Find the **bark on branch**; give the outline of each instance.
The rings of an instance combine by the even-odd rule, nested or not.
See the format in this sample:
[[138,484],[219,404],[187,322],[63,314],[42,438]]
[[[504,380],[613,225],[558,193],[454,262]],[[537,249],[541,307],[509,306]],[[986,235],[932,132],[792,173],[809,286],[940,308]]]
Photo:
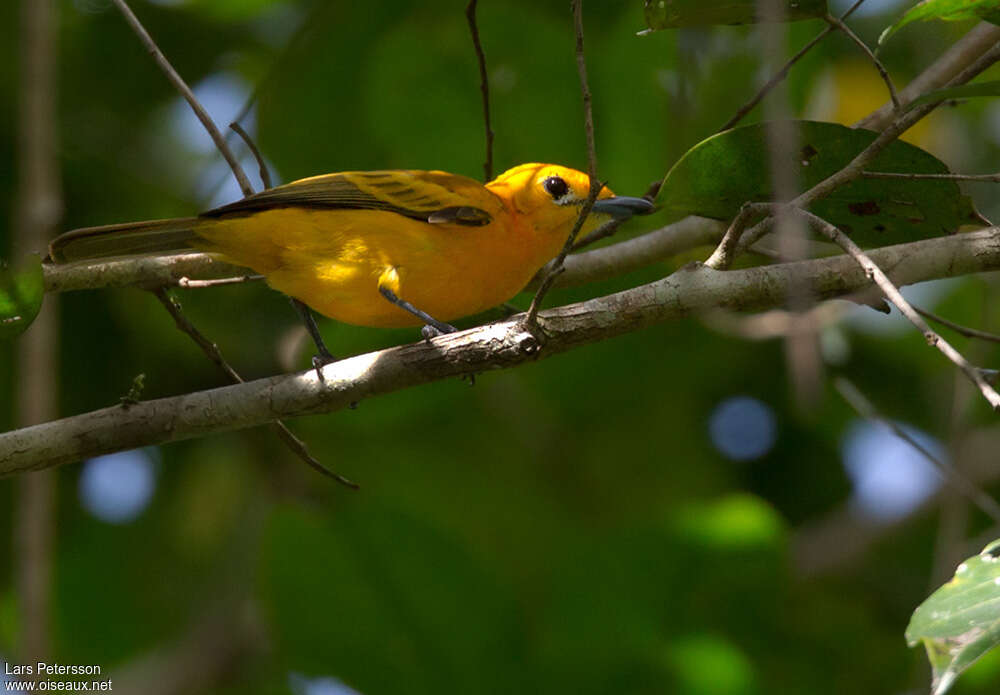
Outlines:
[[[41,469],[107,453],[264,424],[279,418],[336,411],[372,397],[447,378],[515,366],[661,322],[713,309],[752,310],[783,305],[790,284],[808,278],[811,293],[819,299],[828,299],[871,287],[871,282],[853,259],[846,255],[742,270],[716,271],[695,263],[661,280],[626,291],[539,313],[543,338],[522,330],[520,314],[501,322],[421,342],[349,358],[324,367],[324,382],[312,370],[178,396],[148,401],[126,407],[116,406],[0,435],[0,476]],[[926,280],[1000,269],[1000,227],[873,250],[869,255],[898,286]]]

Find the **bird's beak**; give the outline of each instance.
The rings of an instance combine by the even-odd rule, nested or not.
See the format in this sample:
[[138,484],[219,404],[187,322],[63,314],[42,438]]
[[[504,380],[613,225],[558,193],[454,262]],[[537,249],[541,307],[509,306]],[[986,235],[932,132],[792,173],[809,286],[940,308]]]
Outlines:
[[649,214],[654,210],[654,205],[648,200],[644,198],[619,196],[596,200],[593,206],[593,211],[613,216],[619,220],[625,220],[634,215]]

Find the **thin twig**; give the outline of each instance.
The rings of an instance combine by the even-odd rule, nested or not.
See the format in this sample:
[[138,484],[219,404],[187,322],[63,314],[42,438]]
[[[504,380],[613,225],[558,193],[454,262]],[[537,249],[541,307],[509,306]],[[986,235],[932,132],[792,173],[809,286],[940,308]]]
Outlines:
[[1000,343],[1000,335],[983,331],[965,326],[955,323],[936,314],[918,307],[914,306],[914,310],[921,315],[954,331],[966,337],[981,340]]
[[[156,62],[187,101],[209,134],[217,148],[229,164],[245,196],[250,196],[255,192],[224,138],[210,117],[195,97],[193,93],[162,53],[124,0],[113,0]],[[205,338],[182,314],[179,307],[161,287],[152,291],[170,313],[181,330],[191,336],[207,355],[237,383],[243,383],[242,377],[226,362],[215,344]],[[300,440],[279,420],[272,423],[283,441],[312,468],[344,485],[357,490],[357,484],[323,466],[320,462],[310,455],[304,443]],[[260,164],[262,181],[270,188],[270,178],[259,152],[243,129],[235,122],[230,126],[244,138]]]
[[[942,102],[934,102],[914,108],[901,114],[849,163],[790,202],[790,206],[804,209],[816,201],[825,197],[841,186],[861,177],[866,166],[903,133],[934,110]],[[1000,59],[1000,43],[996,43],[948,82],[945,86],[963,85]],[[720,254],[716,268],[723,269],[728,267],[737,253],[749,247],[771,230],[766,219],[742,233],[731,254]]]
[[[765,83],[753,98],[745,104],[720,128],[719,132],[732,128],[757,106],[770,91],[783,81],[793,66],[828,35],[834,30],[834,26],[829,24],[822,31],[801,49],[777,72]],[[842,15],[841,20],[847,19],[865,0],[858,0]]]
[[[727,269],[735,256],[737,245],[744,231],[752,218],[771,212],[772,206],[768,203],[756,203],[748,202],[743,205],[737,215],[731,223],[722,239],[710,257],[704,262],[707,267],[718,270]],[[768,217],[758,225],[767,223],[768,230],[773,225],[774,221],[773,217]]]
[[255,158],[259,168],[259,175],[262,183],[265,189],[269,189],[273,187],[272,180],[270,173],[260,152],[252,138],[246,130],[240,125],[238,121],[234,121],[229,124],[229,128],[235,132],[240,136]]
[[470,0],[466,8],[466,15],[478,62],[483,108],[485,131],[485,146],[486,150],[484,164],[484,181],[490,181],[493,177],[493,147],[494,133],[491,126],[490,106],[488,73],[486,65],[486,61],[481,42],[476,19],[477,0]]
[[157,46],[149,34],[124,0],[113,0],[129,24],[168,79],[182,95],[203,125],[218,149],[229,165],[244,195],[252,195],[253,189],[245,173],[220,132],[208,114],[195,97],[192,91],[172,66]]
[[913,180],[928,179],[966,181],[995,182],[1000,182],[1000,173],[996,174],[986,174],[978,175],[947,173],[911,173],[881,172],[863,171],[861,176],[865,178],[882,179],[908,179]]
[[828,35],[834,31],[834,26],[828,25],[823,30],[786,62],[784,66],[770,78],[750,100],[738,109],[736,113],[717,131],[721,132],[730,129],[737,124],[748,114],[779,84],[783,81],[793,66]]
[[[909,82],[899,93],[900,100],[905,106],[927,92],[943,87],[957,75],[995,45],[1000,38],[1000,28],[987,22],[982,22],[951,46],[919,75]],[[853,127],[880,131],[893,121],[897,111],[893,104],[889,102],[854,124]]]
[[[934,110],[941,102],[935,102],[917,107],[901,115],[847,165],[840,170],[796,198],[792,203],[795,207],[803,208],[828,195],[837,188],[859,177],[866,166],[900,135]],[[962,84],[970,80],[991,65],[1000,60],[1000,42],[949,81],[946,87]]]
[[187,277],[182,277],[177,280],[177,286],[186,289],[202,289],[220,286],[238,284],[242,284],[247,282],[264,280],[266,276],[260,275],[245,275],[243,276],[222,278],[210,280],[193,280]]
[[929,344],[935,347],[964,372],[967,376],[979,389],[985,398],[996,411],[1000,411],[1000,395],[984,378],[980,370],[972,365],[952,346],[932,329],[905,299],[881,269],[848,237],[832,224],[815,215],[804,210],[798,210],[798,214],[802,215],[812,227],[838,245],[860,265],[868,276],[879,288],[890,302],[922,333]]
[[571,247],[570,252],[574,252],[614,235],[621,223],[619,220],[612,220],[593,231],[584,237],[575,241]]
[[587,75],[585,58],[582,13],[582,0],[571,0],[576,39],[575,52],[584,110],[584,120],[588,160],[588,172],[590,187],[589,195],[582,205],[576,221],[560,253],[550,265],[550,269],[533,298],[525,319],[525,326],[534,327],[537,323],[537,316],[542,300],[551,287],[557,276],[563,272],[565,261],[603,186],[597,177],[596,154],[591,96]]
[[883,64],[865,42],[858,37],[842,20],[828,13],[824,18],[827,23],[840,31],[859,47],[873,64],[884,82],[889,92],[891,101],[896,112],[901,108],[900,100],[894,85]]
[[[208,339],[187,319],[176,300],[169,296],[164,288],[160,287],[151,291],[172,316],[178,328],[189,336],[202,350],[233,382],[241,384],[246,382],[224,358],[217,345]],[[327,468],[310,454],[305,444],[289,430],[281,420],[275,420],[270,423],[277,432],[282,441],[308,465],[320,473],[352,489],[359,489],[358,484]]]
[[834,386],[840,394],[862,417],[883,425],[899,438],[910,445],[935,466],[939,473],[957,492],[965,497],[994,521],[1000,524],[1000,504],[966,477],[953,465],[939,458],[895,422],[882,416],[873,405],[855,385],[846,378],[838,376],[834,381]]

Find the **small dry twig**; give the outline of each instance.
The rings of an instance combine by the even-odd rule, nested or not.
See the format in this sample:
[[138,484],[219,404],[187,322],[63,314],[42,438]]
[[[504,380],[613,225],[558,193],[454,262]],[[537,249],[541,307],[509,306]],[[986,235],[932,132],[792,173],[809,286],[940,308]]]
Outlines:
[[486,151],[484,165],[484,181],[490,181],[493,177],[493,147],[494,133],[491,126],[490,106],[488,73],[486,65],[486,61],[479,34],[476,17],[477,0],[470,0],[466,8],[466,15],[478,62],[480,78],[480,87],[482,96],[485,132],[485,141]]
[[838,245],[856,261],[864,270],[866,274],[879,288],[890,302],[922,333],[929,344],[935,347],[966,374],[969,379],[977,386],[984,397],[996,411],[1000,411],[1000,394],[989,384],[980,370],[972,365],[952,346],[932,329],[902,295],[881,269],[847,236],[832,224],[815,215],[804,210],[798,210],[798,214],[802,215],[809,225]]
[[[744,204],[727,229],[723,238],[712,254],[705,262],[706,267],[718,270],[723,270],[729,267],[736,254],[738,243],[750,221],[756,216],[770,212],[772,208],[771,203],[753,203],[749,202]],[[774,223],[774,217],[768,217],[757,226],[764,225],[769,232]]]
[[[1000,28],[987,22],[981,22],[949,48],[899,92],[900,101],[904,104],[908,104],[923,94],[945,86],[957,75],[1000,41]],[[852,127],[881,131],[897,116],[897,109],[889,102],[857,122]]]
[[[730,129],[738,123],[760,103],[767,94],[783,81],[793,66],[835,29],[835,25],[829,25],[787,61],[783,67],[779,70],[764,84],[753,98],[745,104],[720,128],[718,132]],[[841,21],[847,19],[865,0],[858,0],[842,15]]]
[[[900,114],[880,133],[878,137],[841,169],[798,196],[788,204],[793,207],[804,209],[814,202],[827,196],[840,187],[862,176],[866,166],[903,133],[934,110],[941,101],[922,105]],[[731,225],[732,234],[728,234],[711,258],[716,269],[727,269],[737,254],[755,243],[772,229],[769,217],[745,231]],[[952,86],[966,83],[1000,59],[1000,43],[997,43],[964,68],[944,86]]]
[[863,171],[861,176],[865,178],[899,179],[918,180],[922,179],[991,182],[1000,182],[1000,173],[996,174],[984,174],[980,175],[968,174],[944,173],[911,173],[881,172]]
[[537,323],[537,316],[542,300],[551,287],[557,276],[563,272],[565,259],[571,250],[578,234],[590,213],[600,191],[604,184],[598,180],[596,172],[596,156],[591,98],[585,63],[582,11],[582,0],[571,0],[576,40],[575,54],[584,108],[584,121],[586,137],[588,161],[588,173],[590,185],[589,195],[582,205],[579,214],[563,248],[555,259],[533,298],[525,319],[525,326],[534,327]]
[[186,289],[202,289],[212,287],[236,284],[240,284],[253,281],[259,281],[264,280],[264,275],[242,275],[244,276],[230,277],[208,280],[193,280],[187,277],[182,277],[177,280],[177,286]]
[[1000,343],[1000,335],[983,331],[958,324],[951,321],[931,312],[918,307],[914,306],[914,310],[921,315],[954,331],[968,338]]
[[[165,289],[161,287],[151,291],[171,315],[179,329],[193,339],[202,350],[233,382],[241,384],[246,382],[224,358],[217,345],[202,334],[185,316],[178,302],[168,295]],[[282,441],[308,465],[323,475],[331,478],[345,486],[355,490],[359,488],[358,484],[327,468],[310,454],[304,442],[293,434],[282,420],[275,420],[270,424],[277,432]]]
[[901,107],[900,99],[894,85],[883,64],[865,42],[858,37],[842,20],[828,13],[824,18],[827,23],[840,31],[861,49],[873,64],[887,87],[894,110],[898,111]]
[[238,121],[234,121],[229,124],[229,128],[238,134],[244,142],[255,158],[259,168],[259,176],[265,189],[269,189],[273,187],[272,180],[270,173],[260,152],[252,138],[246,130],[240,125]]
[[863,417],[886,427],[896,436],[910,445],[935,466],[941,476],[959,493],[965,497],[994,521],[1000,524],[1000,504],[993,498],[973,483],[954,466],[936,456],[898,424],[882,416],[874,406],[854,384],[846,378],[838,376],[834,381],[834,386],[847,403]]
[[[209,134],[217,148],[229,164],[245,196],[253,195],[254,190],[224,138],[190,89],[168,61],[124,0],[113,0],[162,70],[187,101]],[[213,361],[237,383],[243,383],[243,379],[223,358],[217,346],[205,338],[183,314],[178,304],[170,298],[162,286],[151,290],[173,317],[178,327],[192,338],[206,354]],[[356,483],[328,469],[310,454],[304,443],[291,432],[283,422],[277,420],[272,423],[282,441],[308,465],[324,475],[352,489],[359,488]],[[259,152],[247,132],[235,121],[230,127],[244,139],[258,161],[262,182],[270,188],[270,177]],[[240,278],[208,281],[187,281],[188,286],[215,284],[226,284],[249,281],[254,276],[244,276]],[[177,283],[183,285],[185,278],[180,278]]]
[[220,132],[208,114],[195,97],[192,91],[168,61],[139,20],[124,0],[113,0],[129,24],[168,79],[183,96],[205,128],[219,151],[226,160],[245,195],[251,195],[254,191],[245,173]]

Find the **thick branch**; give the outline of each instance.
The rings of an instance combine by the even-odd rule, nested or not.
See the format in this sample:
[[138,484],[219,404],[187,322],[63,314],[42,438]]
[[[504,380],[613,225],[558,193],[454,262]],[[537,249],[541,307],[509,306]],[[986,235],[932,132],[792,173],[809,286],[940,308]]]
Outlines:
[[188,253],[180,255],[153,257],[135,257],[60,265],[49,263],[43,264],[45,293],[54,293],[90,289],[125,287],[133,286],[144,288],[179,285],[182,278],[203,280],[243,276],[252,272],[242,267],[229,264],[202,253]]
[[[664,260],[693,248],[717,244],[726,229],[721,221],[691,216],[643,235],[594,250],[574,254],[567,257],[564,264],[565,271],[557,277],[553,286],[558,287],[578,286],[617,277]],[[545,273],[544,267],[536,275],[526,289],[530,290],[537,287]]]
[[[368,398],[451,377],[509,367],[558,354],[578,346],[634,331],[652,324],[695,314],[710,308],[741,310],[769,308],[783,303],[790,283],[808,277],[810,291],[818,299],[840,296],[871,286],[865,272],[848,255],[786,264],[721,272],[694,264],[656,282],[619,293],[543,312],[538,316],[546,338],[543,344],[521,327],[522,315],[494,324],[336,362],[323,368],[323,382],[313,370],[121,407],[117,406],[0,435],[0,475],[41,469],[123,449],[156,444],[263,424],[278,418],[337,411]],[[870,257],[898,284],[1000,269],[1000,227],[987,230],[872,250]]]

